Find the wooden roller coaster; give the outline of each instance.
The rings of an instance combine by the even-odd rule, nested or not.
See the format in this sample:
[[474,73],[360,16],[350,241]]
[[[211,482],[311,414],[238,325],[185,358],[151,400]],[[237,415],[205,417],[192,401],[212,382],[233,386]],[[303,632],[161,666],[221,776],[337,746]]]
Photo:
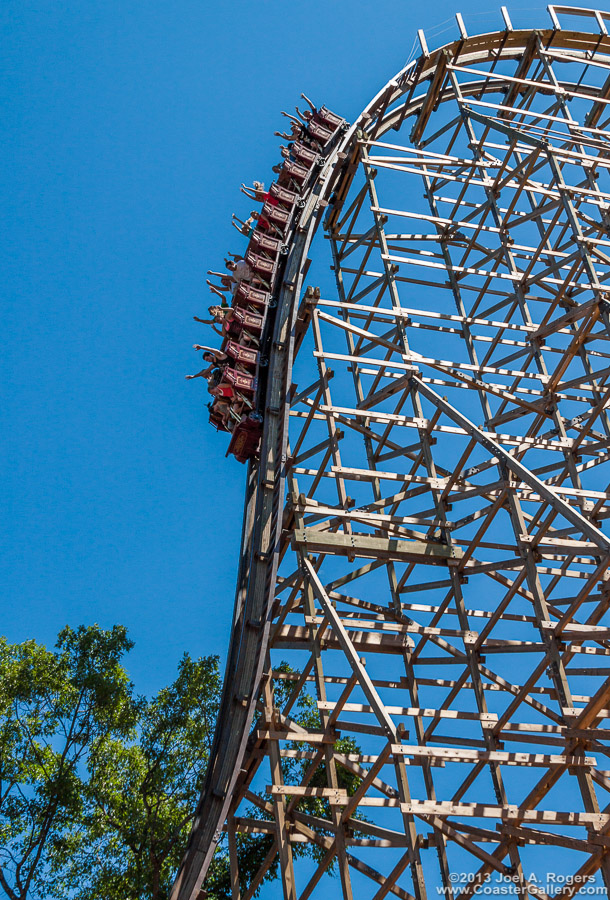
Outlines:
[[[260,449],[248,465],[241,555],[221,710],[202,796],[171,900],[205,898],[205,877],[220,838],[229,844],[233,900],[251,900],[277,864],[285,900],[340,893],[342,897],[459,898],[494,892],[541,898],[606,892],[610,881],[610,597],[608,518],[610,514],[610,45],[608,12],[554,6],[549,29],[514,29],[504,8],[502,30],[469,37],[459,15],[457,40],[430,52],[420,31],[421,54],[387,84],[302,181],[298,212],[284,223],[282,259],[264,377],[259,379]],[[236,835],[266,840],[264,860],[247,885],[240,875]],[[334,286],[310,275],[323,257],[334,266]],[[297,179],[305,154],[287,164]]]

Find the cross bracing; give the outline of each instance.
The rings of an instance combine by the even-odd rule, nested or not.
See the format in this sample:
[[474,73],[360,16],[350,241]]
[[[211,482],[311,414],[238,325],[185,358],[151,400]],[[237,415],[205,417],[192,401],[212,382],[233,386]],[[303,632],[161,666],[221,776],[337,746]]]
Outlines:
[[[490,33],[461,39],[415,60],[377,95],[323,166],[293,236],[274,336],[261,457],[249,470],[243,546],[223,710],[199,813],[173,897],[197,898],[216,843],[224,833],[231,853],[233,898],[251,900],[277,865],[286,900],[315,896],[427,898],[438,892],[467,899],[502,877],[526,897],[570,896],[610,881],[610,640],[608,559],[610,555],[610,330],[610,44],[607,14],[554,7],[551,30]],[[265,839],[265,859],[249,885],[240,879],[236,834]],[[311,281],[321,260],[334,266],[334,280]],[[545,873],[561,870],[569,879],[550,892]],[[310,711],[306,724],[297,712],[305,700]]]

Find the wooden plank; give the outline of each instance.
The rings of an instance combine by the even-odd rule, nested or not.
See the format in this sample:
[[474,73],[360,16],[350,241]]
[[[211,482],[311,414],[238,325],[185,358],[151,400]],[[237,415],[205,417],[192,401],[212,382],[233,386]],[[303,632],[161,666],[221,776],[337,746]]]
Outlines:
[[314,797],[327,799],[331,803],[346,804],[348,799],[347,791],[340,789],[294,785],[287,785],[275,784],[266,786],[266,791],[273,796],[280,795],[284,796],[305,797]]
[[446,564],[448,560],[459,560],[464,555],[460,548],[432,542],[409,541],[390,538],[381,538],[359,533],[352,534],[319,532],[311,528],[294,531],[291,542],[294,549],[301,549],[305,552],[378,559],[394,559],[400,561],[424,561],[431,564]]
[[[407,707],[384,705],[389,715],[402,715],[410,717],[435,718],[483,722],[485,727],[491,727],[497,723],[497,715],[492,713],[485,713],[471,712],[447,709]],[[367,713],[372,713],[372,708],[368,705],[356,703],[346,703],[343,708],[347,711]],[[329,710],[334,709],[335,704],[331,701],[318,701],[317,705],[319,709]]]
[[[381,652],[393,654],[400,654],[413,645],[412,639],[405,634],[384,634],[349,629],[348,633],[350,642],[360,653],[371,652]],[[310,633],[308,626],[284,625],[276,629],[273,642],[273,646],[279,649],[310,649]],[[331,633],[324,636],[324,644],[327,649],[341,649],[341,643],[336,634]]]
[[400,805],[404,812],[420,816],[430,815],[443,816],[455,816],[485,818],[492,818],[509,821],[516,820],[546,824],[560,824],[600,829],[610,824],[610,814],[547,810],[520,809],[517,805],[496,806],[479,803],[464,803],[421,801],[414,800],[409,803]]
[[595,757],[567,756],[537,753],[498,751],[481,751],[470,749],[461,749],[445,747],[424,747],[399,744],[392,747],[392,753],[413,756],[438,758],[453,762],[467,763],[486,762],[492,762],[506,765],[546,767],[551,766],[582,766],[589,767],[598,765]]

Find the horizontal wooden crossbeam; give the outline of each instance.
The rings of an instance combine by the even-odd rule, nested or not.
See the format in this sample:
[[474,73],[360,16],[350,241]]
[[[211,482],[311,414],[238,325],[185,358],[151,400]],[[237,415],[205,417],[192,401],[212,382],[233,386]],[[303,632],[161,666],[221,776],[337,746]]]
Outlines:
[[320,553],[361,558],[388,559],[399,561],[413,561],[438,565],[463,558],[463,551],[459,548],[432,542],[411,541],[378,537],[357,533],[350,534],[321,532],[313,529],[299,529],[294,532],[292,538],[293,549],[300,549],[309,553]]

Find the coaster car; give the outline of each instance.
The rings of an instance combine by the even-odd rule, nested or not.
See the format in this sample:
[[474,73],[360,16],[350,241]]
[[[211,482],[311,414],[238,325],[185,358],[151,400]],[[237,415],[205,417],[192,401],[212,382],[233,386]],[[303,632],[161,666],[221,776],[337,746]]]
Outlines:
[[309,168],[289,160],[285,160],[282,167],[282,171],[279,177],[279,185],[286,184],[291,187],[295,182],[300,188],[307,179],[309,174]]
[[345,119],[333,113],[324,106],[321,106],[314,115],[314,121],[329,129],[334,132],[345,123]]
[[244,346],[229,339],[224,347],[224,352],[235,361],[235,363],[255,371],[259,357],[258,351]]
[[230,367],[226,367],[223,372],[223,380],[237,391],[246,394],[252,395],[256,392],[257,380],[253,375],[246,374]]
[[262,417],[257,413],[252,412],[248,415],[243,417],[233,430],[232,436],[227,450],[227,454],[232,453],[238,461],[244,463],[248,460],[256,457],[262,433]]
[[311,169],[318,158],[319,154],[298,141],[295,141],[292,147],[292,153],[298,163],[307,169]]
[[242,308],[246,308],[250,306],[263,311],[267,306],[271,295],[267,292],[259,289],[246,282],[242,281],[235,293],[233,300],[234,307]]
[[307,128],[307,132],[323,149],[333,136],[334,130],[327,128],[315,121],[311,121]]
[[255,230],[252,235],[249,246],[249,249],[258,254],[270,257],[274,257],[280,254],[283,245],[281,241],[277,239],[269,237],[260,231]]
[[274,181],[270,186],[269,191],[270,196],[278,201],[283,206],[290,209],[297,203],[300,198],[299,193],[290,190]]
[[258,343],[262,330],[264,320],[264,316],[239,308],[234,308],[232,319],[224,323],[223,330],[224,334],[229,338],[236,339],[240,344],[242,336],[248,341],[255,341]]
[[273,277],[277,266],[277,262],[257,254],[248,249],[245,257],[246,261],[253,273],[254,277],[263,280],[264,283],[269,284]]
[[[266,201],[262,209],[262,217],[272,224],[279,232],[283,236],[285,236],[290,224],[292,216],[292,211],[279,206],[273,206]],[[307,175],[307,170],[297,166],[305,173],[305,178]],[[285,163],[284,170],[286,165]]]

